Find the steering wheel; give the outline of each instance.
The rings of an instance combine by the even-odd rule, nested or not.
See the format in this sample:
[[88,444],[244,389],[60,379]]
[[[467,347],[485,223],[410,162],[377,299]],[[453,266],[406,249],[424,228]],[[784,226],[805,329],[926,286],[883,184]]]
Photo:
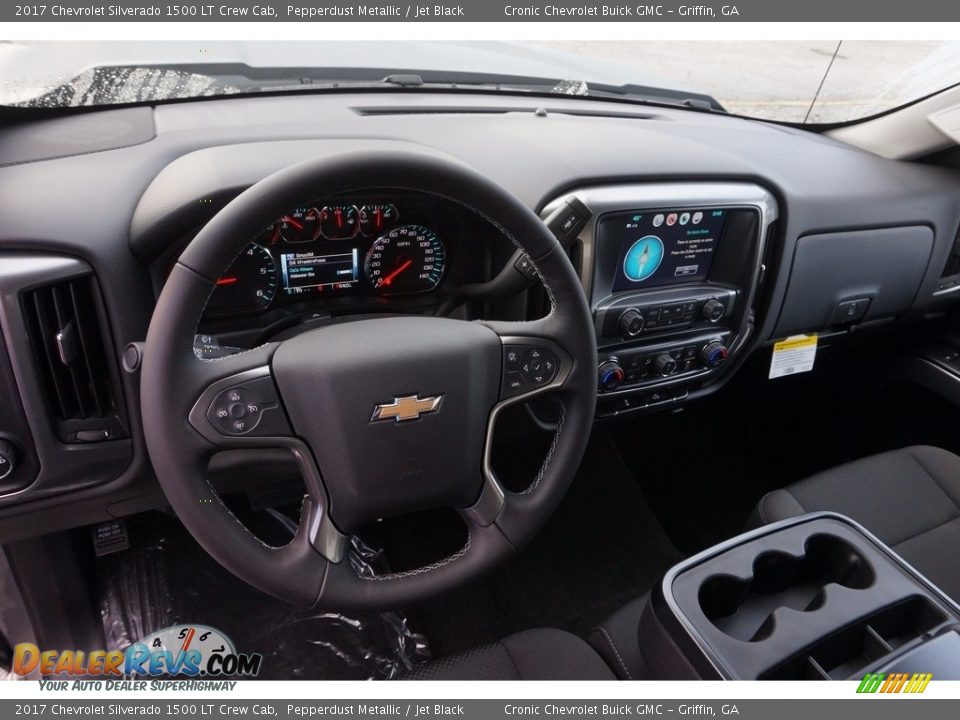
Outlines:
[[[186,247],[164,285],[147,333],[141,380],[143,427],[151,461],[171,506],[190,533],[225,568],[262,591],[301,606],[349,609],[386,609],[421,602],[476,577],[504,561],[535,534],[562,498],[582,457],[594,416],[596,345],[589,308],[574,269],[559,244],[538,217],[508,191],[459,162],[419,153],[374,152],[314,158],[281,170],[248,188],[220,211]],[[398,316],[332,324],[216,360],[200,360],[193,351],[195,330],[217,279],[258,231],[292,208],[321,197],[373,187],[421,192],[447,198],[488,220],[533,259],[553,308],[543,319],[519,322],[465,321],[433,316]],[[210,455],[221,450],[266,447],[289,448],[299,465],[306,489],[298,530],[287,546],[269,547],[252,534],[220,500],[205,476]],[[372,521],[438,507],[456,508],[469,532],[463,549],[441,561],[409,571],[371,577],[355,572],[346,556],[350,536]],[[563,409],[545,461],[525,492],[508,492],[498,481],[490,465],[491,437],[502,408],[548,391],[557,395]]]

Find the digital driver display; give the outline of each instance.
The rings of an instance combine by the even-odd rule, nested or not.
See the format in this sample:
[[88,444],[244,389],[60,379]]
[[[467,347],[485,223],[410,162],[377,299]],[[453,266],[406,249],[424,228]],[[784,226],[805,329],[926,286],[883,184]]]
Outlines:
[[655,210],[628,213],[611,218],[604,223],[604,230],[621,236],[621,247],[613,287],[614,291],[653,287],[704,280],[708,275],[727,214],[725,209],[707,208],[670,211]]
[[358,248],[346,248],[342,253],[323,254],[312,252],[285,253],[280,256],[281,264],[281,274],[284,292],[289,296],[312,292],[326,288],[337,290],[351,288],[357,284],[359,276],[359,257]]

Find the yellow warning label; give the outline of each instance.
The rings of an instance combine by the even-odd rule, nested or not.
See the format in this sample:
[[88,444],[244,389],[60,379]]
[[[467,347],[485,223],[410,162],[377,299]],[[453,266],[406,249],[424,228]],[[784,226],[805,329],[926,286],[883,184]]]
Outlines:
[[769,375],[770,379],[778,378],[811,371],[814,366],[818,340],[817,335],[801,335],[787,338],[774,344]]
[[774,352],[800,349],[803,348],[816,347],[818,342],[818,336],[813,335],[809,336],[796,336],[778,342],[774,344]]

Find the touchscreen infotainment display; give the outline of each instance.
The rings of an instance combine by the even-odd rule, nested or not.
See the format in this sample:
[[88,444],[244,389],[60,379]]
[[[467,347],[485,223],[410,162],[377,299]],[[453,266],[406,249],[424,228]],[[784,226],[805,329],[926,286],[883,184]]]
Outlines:
[[641,211],[610,217],[604,224],[604,232],[621,238],[621,247],[612,290],[619,291],[661,286],[704,280],[708,276],[719,238],[722,232],[728,210],[719,208]]

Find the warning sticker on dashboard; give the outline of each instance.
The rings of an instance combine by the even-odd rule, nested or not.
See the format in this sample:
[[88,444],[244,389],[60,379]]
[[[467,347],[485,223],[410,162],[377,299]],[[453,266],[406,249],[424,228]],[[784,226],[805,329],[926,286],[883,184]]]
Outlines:
[[811,371],[813,369],[817,350],[818,339],[817,335],[801,335],[790,337],[774,344],[769,375],[769,379],[773,379]]

